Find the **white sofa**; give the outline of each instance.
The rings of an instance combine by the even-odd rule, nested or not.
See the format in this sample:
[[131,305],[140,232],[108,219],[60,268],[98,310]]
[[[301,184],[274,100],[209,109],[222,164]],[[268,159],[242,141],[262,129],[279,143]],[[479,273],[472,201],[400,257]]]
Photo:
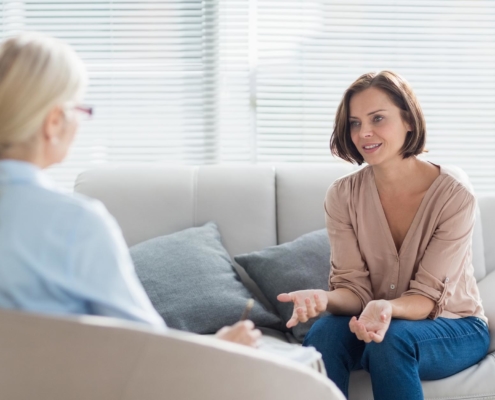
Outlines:
[[[328,186],[337,178],[352,171],[355,167],[345,164],[334,165],[224,166],[204,166],[200,167],[159,165],[106,167],[84,172],[78,177],[75,187],[76,191],[101,200],[121,225],[124,235],[129,246],[154,237],[201,225],[209,221],[215,221],[221,231],[224,245],[232,256],[257,250],[294,240],[301,235],[324,227],[323,200]],[[425,399],[495,399],[495,328],[492,328],[489,354],[479,364],[444,380],[423,382]],[[473,259],[486,313],[489,319],[495,323],[495,197],[478,199],[482,218],[478,218],[473,239]],[[350,400],[372,400],[370,376],[362,370],[351,374],[350,389]],[[259,295],[247,276],[240,271],[244,281]]]

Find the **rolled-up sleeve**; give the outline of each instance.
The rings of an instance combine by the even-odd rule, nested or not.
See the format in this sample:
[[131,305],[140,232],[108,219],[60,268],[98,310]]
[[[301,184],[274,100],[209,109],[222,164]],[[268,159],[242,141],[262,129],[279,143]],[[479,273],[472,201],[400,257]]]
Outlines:
[[330,259],[331,269],[329,277],[329,286],[330,290],[341,288],[347,289],[354,293],[360,300],[362,309],[373,299],[369,271],[366,264],[361,255],[357,238],[351,222],[349,207],[350,195],[341,181],[336,181],[329,189],[327,193],[324,205],[325,209],[326,225],[332,250]]
[[459,281],[463,279],[465,269],[471,262],[471,240],[475,219],[476,201],[474,196],[465,188],[461,187],[451,195],[449,202],[444,207],[439,216],[439,222],[420,262],[416,274],[410,282],[409,289],[401,296],[422,295],[434,301],[435,305],[428,318],[434,319],[441,315],[449,298],[452,296]]

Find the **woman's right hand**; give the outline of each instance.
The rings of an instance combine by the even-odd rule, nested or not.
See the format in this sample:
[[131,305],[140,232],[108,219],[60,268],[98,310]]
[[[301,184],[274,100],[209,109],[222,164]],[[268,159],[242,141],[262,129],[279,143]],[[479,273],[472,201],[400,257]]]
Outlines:
[[311,318],[318,316],[322,312],[326,311],[328,302],[327,292],[323,290],[316,289],[312,290],[304,290],[287,293],[278,294],[277,299],[282,302],[293,302],[294,304],[293,314],[289,321],[286,323],[287,328],[291,328],[295,326],[300,322],[302,323],[306,322]]

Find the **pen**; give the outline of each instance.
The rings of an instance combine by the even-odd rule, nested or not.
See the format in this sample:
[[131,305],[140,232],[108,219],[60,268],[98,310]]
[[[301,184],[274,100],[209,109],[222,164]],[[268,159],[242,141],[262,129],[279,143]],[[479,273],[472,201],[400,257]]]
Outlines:
[[246,320],[250,312],[254,305],[254,301],[252,298],[248,300],[245,308],[240,319],[241,321]]

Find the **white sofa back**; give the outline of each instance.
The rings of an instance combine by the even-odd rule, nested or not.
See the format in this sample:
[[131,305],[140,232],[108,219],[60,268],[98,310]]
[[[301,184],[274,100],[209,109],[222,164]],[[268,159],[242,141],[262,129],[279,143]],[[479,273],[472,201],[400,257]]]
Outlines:
[[179,166],[175,167],[150,167],[146,166],[132,167],[111,167],[84,172],[77,179],[75,186],[76,191],[101,200],[120,225],[129,246],[157,236],[164,235],[195,226],[199,226],[209,221],[215,221],[219,227],[224,245],[231,255],[256,250],[276,244],[275,174],[271,168],[263,167],[236,167],[228,168]]
[[[76,191],[101,200],[120,225],[129,246],[154,237],[201,225],[209,221],[215,221],[219,227],[224,245],[231,256],[262,249],[266,247],[291,241],[306,233],[325,227],[323,204],[326,191],[334,180],[355,170],[351,164],[297,165],[292,164],[273,166],[172,166],[166,165],[136,166],[111,166],[87,171],[78,176],[75,186]],[[495,229],[486,228],[482,231],[482,219],[477,218],[473,240],[473,261],[477,280],[482,279],[486,275],[485,248],[489,251],[489,270],[495,269],[495,250],[490,244],[495,236]],[[482,202],[482,212],[487,213],[486,220],[495,220],[495,199]],[[488,245],[484,246],[483,234]]]

